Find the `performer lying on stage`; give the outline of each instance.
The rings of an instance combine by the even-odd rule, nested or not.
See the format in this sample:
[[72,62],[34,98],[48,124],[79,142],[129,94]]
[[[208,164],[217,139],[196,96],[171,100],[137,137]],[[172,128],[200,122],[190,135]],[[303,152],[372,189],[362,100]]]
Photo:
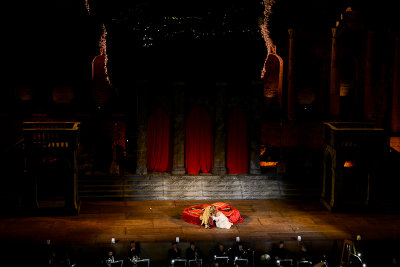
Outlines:
[[196,205],[188,207],[183,211],[182,216],[183,220],[189,223],[200,225],[207,229],[216,226],[220,228],[229,229],[234,224],[243,222],[243,218],[240,214],[238,210],[228,204],[220,202],[215,203],[211,204]]
[[233,223],[229,221],[227,217],[220,211],[216,210],[213,215],[212,218],[215,223],[216,227],[221,228],[230,229],[233,224]]

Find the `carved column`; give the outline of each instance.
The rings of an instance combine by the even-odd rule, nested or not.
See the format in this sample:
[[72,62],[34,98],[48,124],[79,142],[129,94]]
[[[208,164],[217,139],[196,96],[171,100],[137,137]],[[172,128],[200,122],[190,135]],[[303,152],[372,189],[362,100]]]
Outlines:
[[174,85],[174,110],[173,115],[174,113],[173,124],[173,161],[172,174],[177,175],[181,175],[185,174],[184,149],[184,140],[185,142],[184,134],[185,130],[184,111],[184,96],[185,82],[176,82]]
[[261,120],[260,116],[261,112],[261,104],[260,102],[263,98],[263,82],[254,82],[252,86],[251,103],[249,123],[250,149],[250,166],[249,170],[250,174],[261,174],[260,161],[259,157],[260,149],[259,145],[260,141],[260,124]]
[[400,58],[399,48],[400,44],[399,39],[399,34],[396,34],[395,39],[394,63],[393,68],[393,91],[392,102],[391,125],[391,132],[394,134],[400,134],[400,86],[399,82],[400,70],[399,66],[400,62]]
[[293,35],[294,31],[293,29],[289,29],[288,31],[289,35],[289,49],[288,70],[288,81],[287,104],[288,120],[294,120],[295,118],[295,98],[294,77],[294,46]]
[[365,64],[365,68],[364,91],[364,117],[369,120],[371,120],[376,119],[375,112],[374,100],[374,96],[372,86],[372,49],[373,31],[369,30],[367,36],[366,53]]
[[227,140],[226,131],[226,123],[224,111],[224,103],[225,103],[224,99],[226,95],[226,89],[227,83],[216,83],[216,102],[215,123],[216,127],[215,128],[215,135],[214,158],[214,163],[213,174],[220,175],[224,175],[227,173],[226,164],[226,138]]
[[146,91],[145,82],[140,82],[137,86],[137,157],[136,174],[143,175],[147,175],[147,142],[146,137],[147,139],[146,118]]
[[336,38],[337,34],[337,30],[336,28],[332,28],[332,38],[331,53],[330,76],[330,103],[329,108],[330,108],[329,112],[332,117],[336,117],[339,116],[340,112],[340,99],[339,82],[339,78],[337,52],[337,42]]

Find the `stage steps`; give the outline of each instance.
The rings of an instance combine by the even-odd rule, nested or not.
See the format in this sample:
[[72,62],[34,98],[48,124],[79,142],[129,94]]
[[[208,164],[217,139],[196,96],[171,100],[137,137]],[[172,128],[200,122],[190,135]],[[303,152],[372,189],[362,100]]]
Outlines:
[[216,199],[276,199],[299,198],[318,198],[320,194],[320,189],[319,185],[311,186],[306,183],[293,183],[278,176],[258,175],[227,175],[223,176],[207,175],[184,175],[180,176],[164,175],[149,175],[141,176],[137,175],[115,176],[108,176],[80,176],[79,181],[79,195],[84,200],[108,200],[112,199],[119,200],[174,200],[191,199],[195,200]]

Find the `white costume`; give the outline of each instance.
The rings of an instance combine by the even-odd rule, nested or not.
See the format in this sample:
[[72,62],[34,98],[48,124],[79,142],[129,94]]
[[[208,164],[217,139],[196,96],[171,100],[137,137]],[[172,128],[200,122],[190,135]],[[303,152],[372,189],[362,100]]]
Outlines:
[[233,224],[228,219],[221,211],[219,214],[219,216],[212,216],[212,217],[216,224],[216,227],[221,228],[230,229]]

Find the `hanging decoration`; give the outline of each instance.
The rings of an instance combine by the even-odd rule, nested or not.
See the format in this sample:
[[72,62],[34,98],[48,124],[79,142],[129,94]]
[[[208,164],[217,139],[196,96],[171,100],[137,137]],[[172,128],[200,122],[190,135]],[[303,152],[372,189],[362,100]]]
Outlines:
[[85,6],[88,13],[90,16],[90,9],[89,0],[85,0]]
[[[264,14],[264,20],[262,24],[260,26],[262,35],[266,45],[268,53],[267,58],[270,53],[276,53],[276,48],[272,40],[269,35],[270,33],[268,27],[269,15],[270,17],[272,5],[274,4],[275,0],[263,0],[264,2],[265,7]],[[263,78],[265,74],[266,70],[265,68],[265,64],[264,63],[263,68],[261,75],[261,78]],[[265,63],[267,60],[266,58]]]
[[110,85],[111,87],[111,83],[108,75],[107,64],[108,59],[107,52],[107,31],[105,26],[103,22],[102,27],[102,34],[99,41],[100,55],[104,56],[104,71],[106,80],[109,86]]

